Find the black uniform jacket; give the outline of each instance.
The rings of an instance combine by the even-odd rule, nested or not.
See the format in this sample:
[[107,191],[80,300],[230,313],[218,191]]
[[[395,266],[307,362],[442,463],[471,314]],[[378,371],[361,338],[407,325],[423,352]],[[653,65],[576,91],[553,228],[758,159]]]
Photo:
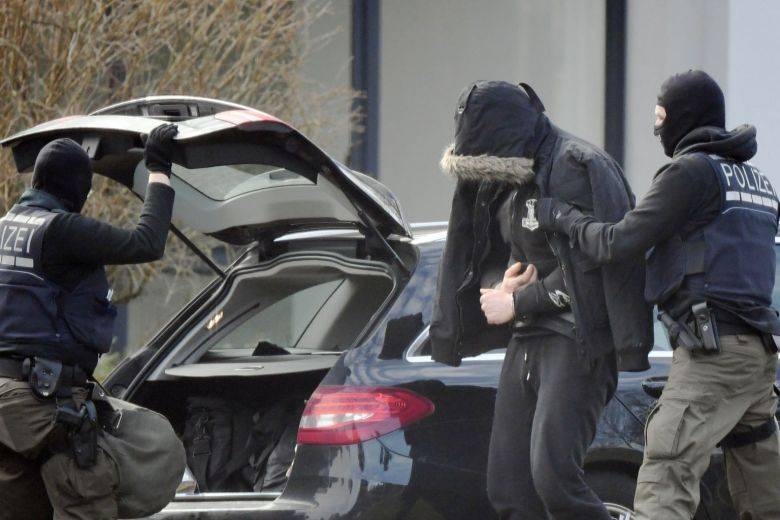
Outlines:
[[[523,106],[524,116],[508,125],[497,121],[500,132],[490,134],[491,120],[507,112],[481,108],[497,101],[488,97],[504,94],[489,82],[480,82],[462,94],[456,121],[456,141],[442,160],[442,167],[458,177],[439,277],[437,297],[430,331],[433,359],[456,367],[462,359],[506,344],[511,327],[488,325],[480,307],[479,292],[483,269],[497,258],[506,266],[510,253],[492,224],[501,194],[521,177],[531,174],[541,197],[554,197],[574,204],[603,221],[616,222],[633,207],[634,197],[619,167],[612,158],[597,148],[552,126],[542,112],[532,116]],[[648,367],[647,354],[652,347],[651,309],[643,300],[644,260],[642,256],[601,268],[570,243],[567,236],[550,233],[546,236],[560,266],[574,314],[579,355],[590,360],[617,348],[620,370],[643,370]]]
[[[42,249],[43,273],[47,279],[68,291],[72,290],[98,267],[105,265],[147,262],[160,259],[163,255],[173,207],[174,191],[171,187],[160,183],[151,183],[136,227],[130,230],[122,229],[75,212],[64,212],[56,214],[43,236]],[[72,353],[77,357],[73,360],[89,373],[93,370],[97,362],[98,354],[93,350],[85,347],[78,352]],[[19,345],[0,346],[0,352],[26,356],[39,354],[38,349]],[[40,196],[55,200],[52,195],[36,190],[27,190],[19,202],[34,203]]]
[[[555,207],[555,201],[541,201],[539,211],[539,219],[542,227],[561,230],[570,236],[572,241],[598,263],[620,262],[646,252],[677,234],[684,236],[714,220],[721,211],[721,188],[702,152],[742,162],[751,159],[757,151],[756,128],[750,125],[742,125],[731,131],[714,127],[701,127],[693,130],[678,143],[672,161],[658,170],[646,195],[635,208],[617,223],[606,222],[583,208],[578,209],[564,204]],[[687,294],[677,294],[674,299],[666,304],[665,310],[675,317],[683,316],[694,302]],[[730,321],[734,319],[727,314],[718,314],[719,321]],[[553,212],[559,213],[554,219]]]

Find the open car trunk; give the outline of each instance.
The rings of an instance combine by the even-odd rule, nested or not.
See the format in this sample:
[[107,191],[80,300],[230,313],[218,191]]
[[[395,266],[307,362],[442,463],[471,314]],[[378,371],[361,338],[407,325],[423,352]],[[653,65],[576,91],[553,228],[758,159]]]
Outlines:
[[[137,99],[109,107],[87,116],[73,116],[44,123],[0,141],[4,147],[11,147],[18,172],[30,172],[40,149],[53,139],[67,137],[76,140],[89,153],[94,171],[124,185],[143,199],[149,177],[142,159],[145,136],[166,120],[177,121],[171,184],[175,190],[174,221],[230,244],[248,246],[258,256],[224,272],[210,261],[222,280],[192,306],[192,315],[177,316],[138,356],[118,368],[107,380],[110,391],[167,415],[187,446],[189,467],[198,476],[200,492],[279,492],[292,459],[298,422],[306,399],[345,349],[357,344],[396,291],[396,275],[407,276],[410,268],[399,255],[397,237],[412,237],[396,197],[380,183],[341,164],[290,125],[264,112],[216,100],[176,96]],[[335,228],[358,233],[354,255],[330,253],[316,248],[277,254],[277,241],[292,233],[319,232]],[[207,263],[210,256],[188,243]]]
[[351,258],[322,251],[286,253],[271,261],[238,269],[230,273],[219,296],[195,315],[176,345],[133,394],[132,401],[167,415],[184,441],[188,457],[188,468],[198,484],[197,493],[249,493],[271,498],[282,492],[293,457],[298,426],[305,402],[343,351],[357,343],[394,294],[396,284],[392,273],[384,263]]

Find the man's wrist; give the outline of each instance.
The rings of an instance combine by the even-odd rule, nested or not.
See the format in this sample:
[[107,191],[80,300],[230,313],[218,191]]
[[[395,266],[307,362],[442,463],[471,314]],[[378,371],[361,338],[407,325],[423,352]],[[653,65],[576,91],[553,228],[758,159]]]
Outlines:
[[158,172],[149,172],[148,182],[151,183],[157,182],[169,186],[171,185],[169,176],[167,174]]

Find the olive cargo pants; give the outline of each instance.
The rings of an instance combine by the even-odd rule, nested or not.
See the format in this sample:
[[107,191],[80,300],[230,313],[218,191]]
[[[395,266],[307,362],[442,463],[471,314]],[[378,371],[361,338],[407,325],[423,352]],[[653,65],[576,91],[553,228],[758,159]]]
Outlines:
[[[54,422],[56,404],[54,399],[41,399],[34,395],[27,382],[0,378],[0,520],[26,520],[51,519],[60,520],[105,520],[117,518],[117,504],[114,492],[118,484],[118,473],[114,462],[99,447],[97,463],[89,469],[79,469],[68,451],[64,428]],[[74,392],[74,401],[83,401],[87,391],[78,387]]]
[[[693,517],[699,502],[700,480],[709,465],[711,453],[722,439],[734,429],[742,431],[749,427],[756,427],[775,417],[776,403],[773,387],[776,376],[777,354],[767,353],[758,336],[752,335],[721,336],[722,353],[715,355],[697,352],[693,353],[681,348],[675,350],[667,384],[658,403],[648,416],[646,428],[646,443],[643,464],[639,472],[635,499],[636,519],[641,520],[688,520]],[[780,519],[780,438],[776,432],[768,439],[742,447],[724,449],[729,490],[740,518],[746,520]]]

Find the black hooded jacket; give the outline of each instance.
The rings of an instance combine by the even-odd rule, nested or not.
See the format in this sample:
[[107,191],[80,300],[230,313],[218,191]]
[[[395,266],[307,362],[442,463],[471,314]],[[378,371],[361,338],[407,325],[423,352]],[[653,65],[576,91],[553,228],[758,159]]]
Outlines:
[[[540,197],[555,197],[575,204],[605,221],[617,222],[634,205],[634,198],[618,164],[601,150],[554,127],[543,113],[543,107],[533,91],[502,82],[477,82],[464,90],[460,97],[455,120],[456,132],[455,143],[445,151],[441,167],[458,178],[451,211],[447,238],[440,271],[437,297],[430,332],[434,360],[457,366],[461,359],[507,344],[510,327],[488,325],[480,307],[479,291],[483,273],[492,263],[507,264],[510,252],[497,234],[494,222],[499,203],[508,188],[531,178],[536,185]],[[652,347],[651,311],[642,298],[644,275],[643,257],[601,268],[570,244],[566,236],[549,233],[545,236],[558,262],[571,302],[579,355],[586,359],[594,359],[617,348],[621,370],[642,370],[648,367],[646,355]]]
[[[643,253],[677,235],[686,236],[715,219],[721,211],[720,185],[703,153],[716,155],[741,162],[751,159],[757,151],[756,128],[750,125],[743,125],[731,131],[716,127],[702,127],[692,130],[681,139],[675,148],[672,161],[657,171],[647,194],[634,209],[616,224],[606,223],[573,207],[541,208],[539,218],[544,227],[563,229],[590,257],[600,263],[617,262]],[[664,309],[675,319],[688,312],[693,301],[683,290],[664,304]],[[741,324],[738,316],[716,312],[719,322]],[[560,213],[554,219],[552,212]]]

